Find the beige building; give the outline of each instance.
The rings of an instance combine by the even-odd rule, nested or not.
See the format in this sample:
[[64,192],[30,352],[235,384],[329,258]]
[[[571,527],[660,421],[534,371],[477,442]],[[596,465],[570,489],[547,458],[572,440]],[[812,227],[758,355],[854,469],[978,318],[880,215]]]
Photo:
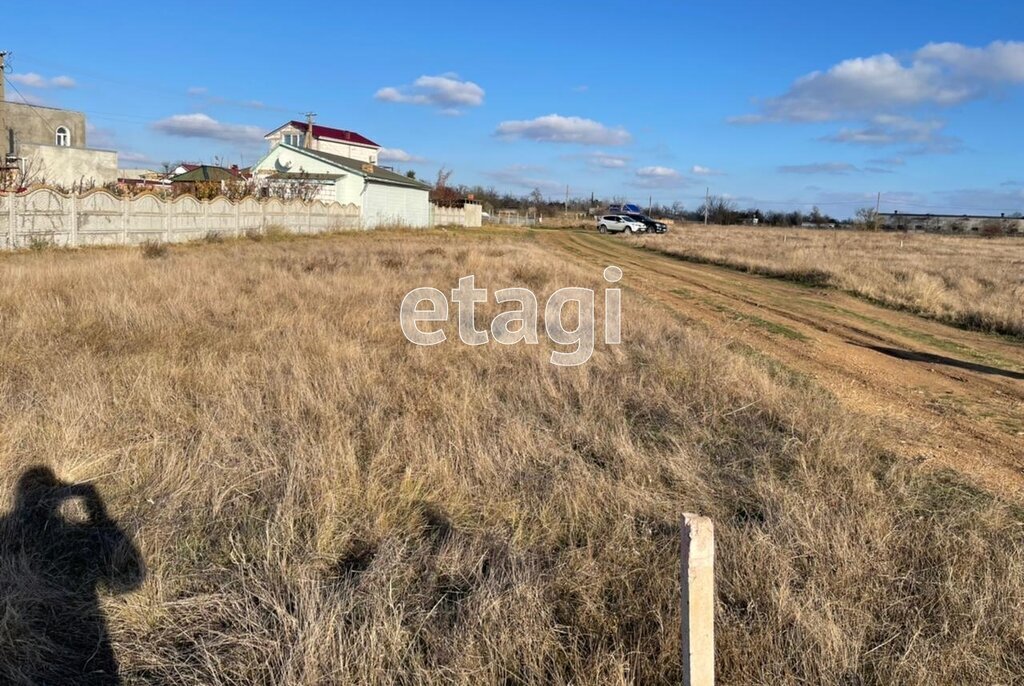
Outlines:
[[310,122],[290,121],[265,135],[270,150],[281,143],[297,148],[302,148],[326,153],[373,164],[377,164],[380,146],[371,140],[355,132],[318,125]]
[[85,115],[81,112],[5,101],[4,81],[0,77],[0,149],[3,153],[2,166],[10,175],[20,177],[25,184],[42,183],[65,187],[102,185],[117,180],[117,152],[87,148]]

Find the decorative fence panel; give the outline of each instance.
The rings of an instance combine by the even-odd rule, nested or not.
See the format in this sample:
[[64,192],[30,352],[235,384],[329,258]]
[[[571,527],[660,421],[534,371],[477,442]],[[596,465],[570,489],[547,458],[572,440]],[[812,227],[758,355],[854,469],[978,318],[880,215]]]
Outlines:
[[67,195],[50,188],[40,187],[20,194],[0,194],[0,249],[17,249],[29,247],[39,242],[66,247],[94,245],[136,244],[149,241],[178,242],[200,239],[208,235],[236,236],[251,232],[262,233],[269,227],[278,227],[298,233],[315,233],[360,228],[360,208],[353,204],[272,200],[263,201],[247,198],[235,203],[223,198],[202,202],[187,194],[169,201],[149,192],[130,198],[119,198],[101,189],[81,195]]
[[77,245],[103,245],[118,244],[123,241],[122,229],[126,206],[120,199],[104,191],[96,191],[79,197],[77,201]]

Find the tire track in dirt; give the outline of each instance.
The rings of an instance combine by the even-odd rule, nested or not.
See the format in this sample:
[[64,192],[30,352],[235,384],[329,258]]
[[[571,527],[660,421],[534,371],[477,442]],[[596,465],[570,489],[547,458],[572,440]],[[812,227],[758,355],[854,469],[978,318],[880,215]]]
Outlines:
[[961,330],[911,314],[882,307],[832,289],[814,288],[716,266],[689,262],[624,243],[621,239],[576,231],[537,231],[536,237],[575,259],[595,266],[617,265],[625,270],[624,284],[719,335],[733,339],[813,379],[833,393],[851,411],[868,415],[880,429],[882,445],[901,457],[959,471],[986,489],[1016,500],[1024,500],[1024,346],[1002,338]]

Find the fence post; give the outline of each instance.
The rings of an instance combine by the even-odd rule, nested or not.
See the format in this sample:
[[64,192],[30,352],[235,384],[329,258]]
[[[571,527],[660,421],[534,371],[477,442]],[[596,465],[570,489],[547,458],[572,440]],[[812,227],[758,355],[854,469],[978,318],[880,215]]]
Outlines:
[[122,245],[128,245],[128,232],[130,213],[129,215],[132,200],[126,197],[121,199],[121,218],[120,237]]
[[236,238],[240,237],[242,233],[242,229],[241,225],[242,221],[242,217],[241,208],[242,200],[239,200],[235,205],[235,218],[234,235]]
[[16,247],[16,228],[15,223],[17,215],[15,206],[19,200],[19,196],[15,194],[8,195],[9,201],[8,245],[8,248],[13,251]]
[[714,686],[714,534],[712,521],[708,518],[693,514],[684,514],[681,526],[681,616],[683,679],[684,686]]
[[78,223],[79,219],[78,212],[78,202],[79,198],[76,193],[72,193],[70,197],[70,230],[69,241],[70,247],[74,248],[78,247]]

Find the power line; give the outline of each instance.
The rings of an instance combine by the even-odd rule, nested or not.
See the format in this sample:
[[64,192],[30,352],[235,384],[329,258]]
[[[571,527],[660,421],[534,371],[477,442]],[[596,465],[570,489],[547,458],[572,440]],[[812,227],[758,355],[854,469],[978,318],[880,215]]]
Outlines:
[[4,74],[3,77],[6,83],[10,85],[22,100],[24,104],[30,108],[36,114],[37,114],[48,128],[51,128],[51,123],[43,115],[39,110],[41,109],[39,106],[29,102],[27,98],[24,96],[11,79]]

